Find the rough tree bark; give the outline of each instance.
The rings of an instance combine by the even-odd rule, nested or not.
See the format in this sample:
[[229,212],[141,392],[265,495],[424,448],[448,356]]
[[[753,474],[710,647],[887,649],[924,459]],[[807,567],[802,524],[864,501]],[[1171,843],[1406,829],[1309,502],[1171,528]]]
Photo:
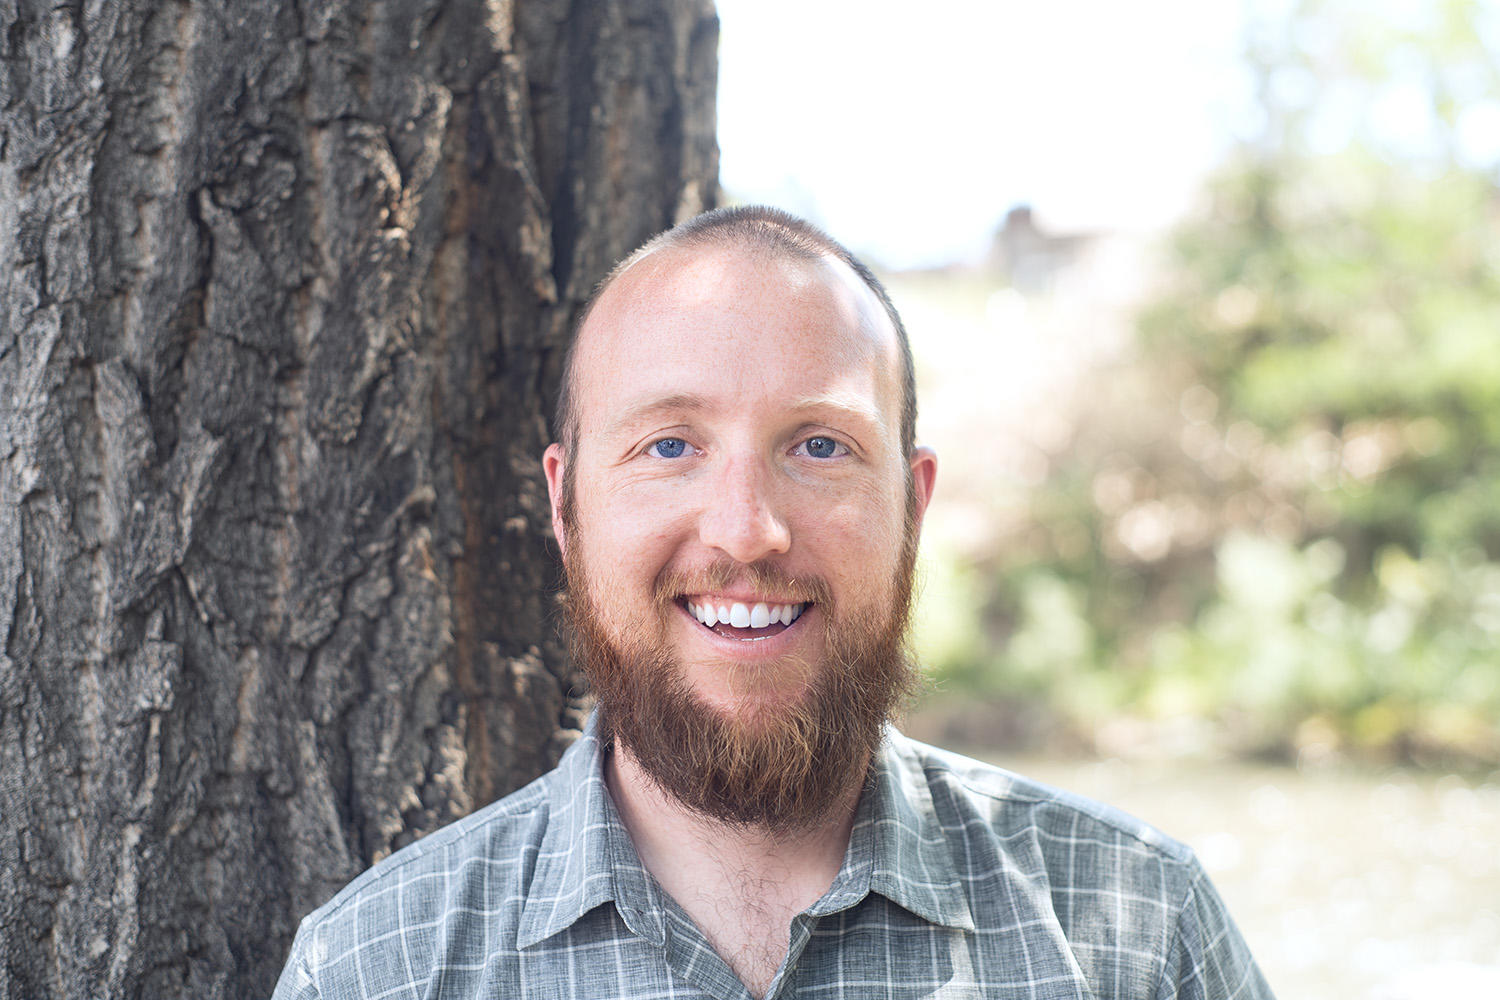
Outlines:
[[554,625],[546,498],[537,466],[561,348],[576,307],[610,262],[644,237],[713,201],[716,183],[713,107],[717,23],[709,0],[0,0],[0,997],[249,997],[269,994],[299,917],[390,850],[520,785],[552,763],[580,721]]

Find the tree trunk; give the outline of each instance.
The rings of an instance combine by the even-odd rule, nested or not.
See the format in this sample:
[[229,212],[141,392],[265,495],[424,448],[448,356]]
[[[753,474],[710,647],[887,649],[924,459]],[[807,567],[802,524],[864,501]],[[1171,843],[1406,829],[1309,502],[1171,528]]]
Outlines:
[[562,349],[576,309],[613,258],[715,198],[714,85],[717,24],[709,0],[80,0],[0,0],[0,958],[0,997],[262,997],[271,991],[299,917],[389,851],[524,783],[551,765],[581,721],[569,669],[555,634],[554,569],[539,461]]

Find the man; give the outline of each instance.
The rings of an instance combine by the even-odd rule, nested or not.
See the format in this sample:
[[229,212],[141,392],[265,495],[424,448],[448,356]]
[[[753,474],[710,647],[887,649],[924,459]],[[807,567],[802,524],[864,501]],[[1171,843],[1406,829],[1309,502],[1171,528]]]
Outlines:
[[914,443],[915,387],[905,330],[879,282],[838,244],[804,222],[768,208],[712,211],[658,237],[614,269],[586,310],[569,357],[558,421],[561,438],[543,457],[566,574],[576,657],[593,684],[600,706],[557,769],[526,788],[387,858],[304,921],[276,997],[682,997],[895,996],[1251,998],[1271,995],[1208,880],[1187,849],[1117,812],[902,738],[885,721],[913,681],[903,647],[918,532],[934,486],[936,456]]

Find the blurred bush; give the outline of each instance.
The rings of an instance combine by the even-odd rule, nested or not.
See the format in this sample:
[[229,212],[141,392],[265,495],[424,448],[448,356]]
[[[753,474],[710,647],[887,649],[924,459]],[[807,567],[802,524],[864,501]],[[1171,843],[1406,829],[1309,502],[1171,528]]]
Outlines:
[[1241,750],[1500,762],[1500,192],[1500,11],[1472,2],[1403,5],[1395,21],[1351,4],[1307,3],[1256,27],[1248,48],[1258,96],[1255,133],[1211,183],[1202,206],[1175,236],[1164,283],[1139,316],[1136,351],[1083,388],[1086,409],[1069,447],[1054,456],[1047,480],[1029,496],[1027,527],[973,569],[985,635],[951,638],[937,665],[941,684],[998,697],[1040,698],[1085,732],[1123,713],[1146,721],[1197,716]]

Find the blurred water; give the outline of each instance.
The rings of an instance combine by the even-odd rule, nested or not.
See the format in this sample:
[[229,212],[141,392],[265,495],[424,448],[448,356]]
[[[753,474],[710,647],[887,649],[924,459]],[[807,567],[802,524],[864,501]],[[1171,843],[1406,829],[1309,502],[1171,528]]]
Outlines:
[[1474,779],[1391,770],[1324,769],[1312,771],[1239,763],[1090,761],[994,757],[1001,766],[1125,809],[1193,846],[1219,888],[1280,999],[1423,1000],[1430,998],[1500,998],[1500,775]]

